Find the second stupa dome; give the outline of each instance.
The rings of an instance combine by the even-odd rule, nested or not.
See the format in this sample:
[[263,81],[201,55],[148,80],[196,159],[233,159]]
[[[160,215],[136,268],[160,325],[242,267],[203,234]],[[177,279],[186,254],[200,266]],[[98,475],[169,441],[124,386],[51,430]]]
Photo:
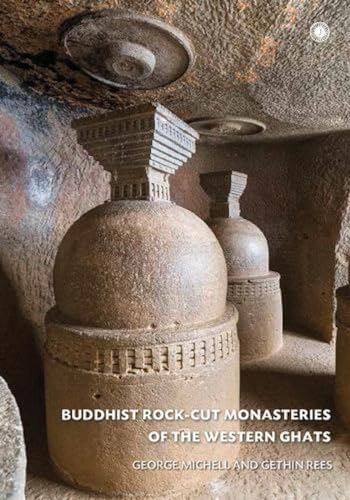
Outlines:
[[236,278],[247,278],[251,277],[264,276],[269,273],[269,251],[267,241],[261,230],[253,223],[241,217],[222,219],[224,218],[211,219],[211,228],[220,242],[225,255],[228,271],[228,277],[232,276]]

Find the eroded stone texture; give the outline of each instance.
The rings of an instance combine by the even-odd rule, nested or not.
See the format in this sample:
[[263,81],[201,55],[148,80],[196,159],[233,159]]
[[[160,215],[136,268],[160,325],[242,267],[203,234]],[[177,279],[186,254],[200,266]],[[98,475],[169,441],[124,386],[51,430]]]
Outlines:
[[26,456],[22,424],[17,404],[5,381],[0,376],[0,498],[4,500],[24,500],[24,494],[26,475]]
[[[43,0],[8,0],[1,5],[0,28],[2,39],[0,46],[1,63],[8,69],[13,69],[24,83],[39,92],[93,108],[114,109],[155,100],[164,103],[183,118],[239,115],[260,120],[268,126],[261,138],[340,129],[349,125],[350,108],[348,97],[350,89],[349,68],[350,50],[348,40],[349,11],[346,0],[335,0],[331,2],[326,0],[295,2],[290,0],[261,1],[257,0],[215,0],[209,1],[191,0],[61,0],[54,2]],[[111,8],[128,9],[143,15],[155,16],[181,30],[192,42],[196,55],[196,62],[192,70],[180,81],[163,88],[145,92],[117,92],[112,88],[96,82],[71,63],[59,41],[58,33],[61,25],[72,16]],[[328,42],[316,43],[310,36],[310,26],[319,20],[328,23],[331,33]]]
[[[94,209],[77,221],[65,236],[56,258],[54,286],[57,306],[47,314],[47,340],[45,352],[46,409],[49,448],[52,461],[63,479],[78,487],[108,494],[127,494],[142,497],[152,494],[188,493],[220,476],[222,471],[161,470],[141,471],[133,469],[133,460],[154,458],[170,460],[207,460],[209,456],[231,461],[237,454],[237,446],[220,443],[177,443],[170,440],[157,446],[148,442],[148,433],[155,429],[153,421],[62,422],[61,408],[150,408],[157,409],[180,408],[189,414],[193,408],[237,408],[239,404],[239,346],[236,326],[238,315],[233,306],[226,306],[227,272],[224,255],[214,235],[198,217],[170,202],[168,178],[194,151],[196,132],[160,105],[138,107],[131,113],[116,113],[75,121],[79,142],[112,173],[112,201]],[[218,421],[158,421],[157,430],[182,430],[236,429],[238,424],[226,421],[221,416]]]
[[242,361],[250,361],[269,356],[278,350],[282,345],[282,312],[281,293],[279,283],[280,277],[278,273],[269,272],[269,253],[266,239],[260,229],[250,222],[240,217],[240,206],[239,199],[245,189],[248,177],[242,173],[231,171],[214,172],[200,175],[200,181],[203,188],[210,197],[210,217],[207,222],[217,238],[223,249],[227,264],[228,278],[228,300],[237,307],[239,314],[238,330],[241,357]]

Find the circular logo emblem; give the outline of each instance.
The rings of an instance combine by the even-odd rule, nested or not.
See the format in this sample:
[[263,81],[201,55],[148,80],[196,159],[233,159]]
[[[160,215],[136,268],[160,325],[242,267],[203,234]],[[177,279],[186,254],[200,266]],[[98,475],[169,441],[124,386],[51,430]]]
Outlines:
[[330,29],[328,25],[324,22],[316,22],[311,26],[310,31],[310,35],[312,39],[316,42],[321,43],[327,41],[330,35]]

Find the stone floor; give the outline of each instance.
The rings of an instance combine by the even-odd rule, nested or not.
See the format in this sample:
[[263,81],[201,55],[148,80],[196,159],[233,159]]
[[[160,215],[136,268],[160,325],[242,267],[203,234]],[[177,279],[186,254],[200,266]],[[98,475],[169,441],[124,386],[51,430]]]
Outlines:
[[[243,430],[332,430],[333,438],[331,444],[284,444],[280,443],[264,444],[247,444],[241,447],[240,459],[262,461],[267,459],[278,460],[330,460],[334,463],[332,471],[265,471],[261,469],[236,472],[231,471],[228,477],[211,485],[210,489],[191,495],[192,499],[277,500],[350,500],[350,438],[336,417],[333,409],[333,418],[331,423],[321,422],[321,424],[313,422],[302,423],[290,421],[279,423],[248,422],[242,425]],[[286,331],[284,347],[278,354],[264,361],[244,366],[242,370],[241,408],[333,408],[334,364],[334,347],[302,335]],[[43,418],[33,417],[32,422],[38,424],[36,428],[27,432],[29,469],[26,494],[28,500],[87,500],[101,497],[80,492],[63,485],[56,479],[49,465],[45,445]],[[30,436],[37,436],[34,440]]]

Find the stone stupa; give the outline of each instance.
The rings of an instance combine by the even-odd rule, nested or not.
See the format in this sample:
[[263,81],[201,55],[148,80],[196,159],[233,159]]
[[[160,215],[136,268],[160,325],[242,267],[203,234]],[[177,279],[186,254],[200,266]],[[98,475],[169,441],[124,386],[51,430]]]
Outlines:
[[269,251],[267,241],[263,233],[256,225],[240,216],[240,198],[247,184],[247,175],[232,170],[200,174],[200,180],[201,186],[210,198],[210,217],[207,223],[213,231],[221,245],[225,254],[228,271],[228,300],[236,306],[239,313],[238,332],[240,343],[241,361],[250,361],[268,357],[281,348],[283,342],[282,307],[280,285],[280,275],[269,270]]
[[160,495],[194,491],[224,473],[219,470],[138,470],[133,467],[134,460],[233,460],[237,454],[238,445],[221,443],[175,443],[171,439],[159,444],[151,443],[148,438],[150,431],[238,430],[238,423],[221,421],[144,421],[138,418],[134,421],[61,421],[61,409],[184,409],[188,414],[193,409],[231,409],[239,407],[239,347],[236,326],[238,316],[235,307],[226,303],[227,285],[227,270],[222,249],[207,225],[191,212],[170,202],[169,177],[194,153],[197,132],[162,106],[149,104],[123,112],[76,120],[73,125],[78,132],[78,142],[111,173],[112,200],[86,213],[69,229],[59,248],[54,271],[54,286],[56,305],[46,317],[45,375],[48,443],[51,459],[61,477],[76,487],[110,495],[134,495],[143,498],[151,493]]

